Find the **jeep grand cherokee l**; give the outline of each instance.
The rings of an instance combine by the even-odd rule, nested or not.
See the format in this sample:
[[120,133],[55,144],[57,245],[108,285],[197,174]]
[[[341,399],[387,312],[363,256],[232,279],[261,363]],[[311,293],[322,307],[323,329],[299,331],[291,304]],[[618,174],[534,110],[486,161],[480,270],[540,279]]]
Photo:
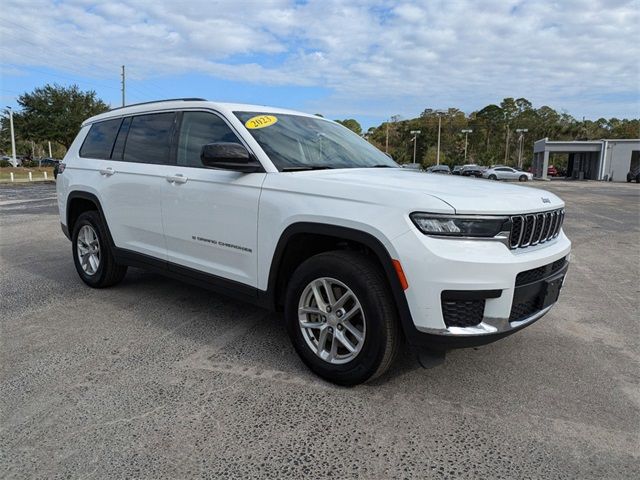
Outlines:
[[571,244],[563,232],[564,204],[557,196],[540,190],[452,176],[426,175],[402,168],[362,138],[336,123],[317,116],[262,106],[214,103],[198,99],[180,99],[115,109],[86,120],[59,168],[57,194],[62,229],[71,241],[74,264],[81,279],[90,287],[103,288],[122,281],[128,266],[144,267],[283,313],[288,333],[299,356],[317,374],[338,384],[351,385],[373,379],[389,368],[402,338],[415,348],[445,349],[486,344],[523,328],[545,315],[557,300],[567,270]]

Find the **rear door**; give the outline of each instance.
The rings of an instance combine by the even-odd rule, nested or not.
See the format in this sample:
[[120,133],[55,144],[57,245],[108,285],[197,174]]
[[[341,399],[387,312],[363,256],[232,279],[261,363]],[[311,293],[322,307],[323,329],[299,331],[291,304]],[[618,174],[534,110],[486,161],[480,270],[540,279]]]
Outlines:
[[172,170],[171,143],[175,128],[176,112],[161,112],[124,118],[121,122],[110,160],[105,162],[100,170],[101,182],[100,192],[104,211],[114,242],[118,247],[153,257],[157,259],[166,260],[166,247],[162,222],[162,212],[161,205],[163,190],[167,184],[165,178]]
[[242,173],[226,170],[206,168],[201,164],[200,155],[203,145],[215,142],[234,142],[242,144],[237,134],[221,116],[210,111],[186,111],[179,114],[179,131],[177,137],[176,167],[171,167],[171,178],[175,179],[166,184],[163,202],[163,214],[169,262],[252,286],[257,286],[257,229],[259,196],[266,173]]
[[509,180],[513,179],[512,170],[511,168],[505,167],[497,167],[496,169],[495,167],[495,172],[498,178],[502,180]]
[[508,179],[512,180],[516,180],[519,178],[520,174],[520,172],[513,168],[506,168],[507,171],[505,172],[508,177]]

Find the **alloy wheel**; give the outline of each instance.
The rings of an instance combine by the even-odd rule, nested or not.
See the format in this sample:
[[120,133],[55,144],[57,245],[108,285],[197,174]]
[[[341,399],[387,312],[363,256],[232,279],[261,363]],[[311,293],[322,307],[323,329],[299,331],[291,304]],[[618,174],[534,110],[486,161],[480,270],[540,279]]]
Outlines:
[[76,246],[77,248],[78,259],[83,270],[87,275],[91,276],[96,273],[100,265],[100,243],[96,232],[91,225],[83,225],[78,233]]
[[332,364],[343,364],[352,361],[360,352],[364,344],[366,333],[366,321],[362,307],[358,299],[352,290],[342,282],[332,278],[324,277],[313,280],[305,287],[300,298],[298,308],[298,317],[300,329],[307,345],[320,359]]

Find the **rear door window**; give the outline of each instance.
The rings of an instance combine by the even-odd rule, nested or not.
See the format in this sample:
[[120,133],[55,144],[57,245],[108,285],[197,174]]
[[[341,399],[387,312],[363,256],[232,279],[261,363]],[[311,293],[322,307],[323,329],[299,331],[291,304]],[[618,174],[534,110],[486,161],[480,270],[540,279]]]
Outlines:
[[123,160],[128,162],[158,164],[171,164],[171,140],[173,131],[175,116],[175,112],[169,112],[136,116],[132,118],[125,144]]
[[83,143],[79,153],[81,158],[110,159],[114,144],[122,119],[118,119],[108,120],[96,123],[92,125]]

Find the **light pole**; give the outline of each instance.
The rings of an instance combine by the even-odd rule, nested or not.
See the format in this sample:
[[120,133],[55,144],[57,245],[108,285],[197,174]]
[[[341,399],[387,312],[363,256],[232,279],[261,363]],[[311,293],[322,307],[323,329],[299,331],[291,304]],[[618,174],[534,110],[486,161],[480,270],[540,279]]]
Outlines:
[[436,162],[438,166],[440,163],[440,153],[441,127],[441,123],[442,115],[446,113],[442,111],[435,111],[438,116],[438,127],[437,148],[437,155]]
[[394,115],[390,117],[386,123],[386,134],[385,149],[385,153],[388,153],[389,141],[389,131],[390,123],[394,123],[399,119],[399,115]]
[[385,153],[388,153],[389,139],[389,121],[387,121],[386,124],[386,134],[385,149]]
[[413,130],[409,132],[411,133],[410,134],[414,135],[412,139],[413,143],[414,143],[413,162],[415,165],[416,161],[416,152],[417,140],[417,136],[422,132],[419,130]]
[[528,129],[516,129],[516,133],[519,133],[519,137],[518,140],[519,144],[518,161],[518,168],[521,169],[523,168],[523,162],[522,160],[523,152],[524,134],[528,132]]
[[12,148],[12,160],[11,160],[13,167],[17,167],[16,151],[15,142],[14,126],[13,121],[12,108],[9,106],[5,107],[7,108],[9,112],[10,126],[11,144]]
[[507,122],[506,129],[506,134],[505,151],[505,155],[504,164],[507,165],[508,163],[509,149],[510,131],[510,127],[508,123]]
[[460,132],[465,134],[465,138],[464,157],[464,162],[466,165],[467,156],[468,138],[468,134],[473,132],[473,130],[471,129],[462,129]]

